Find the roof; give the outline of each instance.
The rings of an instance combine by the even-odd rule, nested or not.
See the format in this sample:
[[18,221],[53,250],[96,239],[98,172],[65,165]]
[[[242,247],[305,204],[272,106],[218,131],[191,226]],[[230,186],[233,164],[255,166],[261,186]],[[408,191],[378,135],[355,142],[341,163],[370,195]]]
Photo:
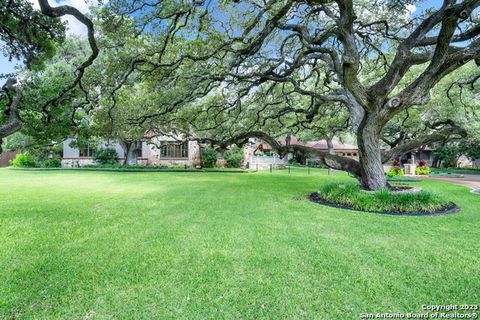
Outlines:
[[[332,141],[332,142],[334,150],[358,150],[358,147],[354,145],[350,144],[344,144],[338,141]],[[324,150],[328,150],[327,140],[319,140],[317,141],[309,141],[305,143],[305,145],[311,147]]]

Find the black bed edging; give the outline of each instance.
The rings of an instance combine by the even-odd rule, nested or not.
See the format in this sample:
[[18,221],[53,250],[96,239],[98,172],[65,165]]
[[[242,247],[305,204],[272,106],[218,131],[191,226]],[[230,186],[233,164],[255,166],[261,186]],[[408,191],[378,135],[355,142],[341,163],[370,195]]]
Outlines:
[[391,215],[402,216],[431,216],[449,214],[455,213],[460,211],[460,209],[457,205],[452,203],[452,205],[448,207],[443,209],[430,212],[414,212],[404,213],[392,211],[377,211],[363,210],[350,207],[342,205],[329,202],[323,200],[319,197],[317,192],[316,192],[309,195],[309,200],[315,203],[330,207],[354,211],[370,213]]
[[13,170],[24,171],[86,171],[109,172],[183,172],[190,173],[194,172],[201,173],[210,173],[208,172],[217,173],[245,173],[249,171],[237,170],[214,170],[192,169],[126,169],[104,168],[13,168]]
[[420,179],[387,179],[387,182],[399,183],[406,182],[421,182],[424,180]]

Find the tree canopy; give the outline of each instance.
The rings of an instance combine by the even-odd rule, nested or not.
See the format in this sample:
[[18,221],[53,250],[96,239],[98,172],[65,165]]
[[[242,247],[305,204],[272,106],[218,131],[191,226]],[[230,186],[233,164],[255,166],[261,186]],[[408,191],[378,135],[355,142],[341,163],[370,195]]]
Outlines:
[[[89,28],[88,41],[91,53],[76,69],[75,78],[47,103],[57,102],[75,87],[77,96],[83,96],[82,108],[89,109],[97,131],[120,136],[137,131],[157,129],[176,130],[191,138],[221,146],[244,143],[251,137],[258,137],[269,143],[282,155],[291,152],[319,157],[328,167],[348,171],[358,179],[363,188],[373,190],[387,187],[382,164],[420,146],[462,137],[477,132],[478,121],[468,121],[457,112],[452,112],[452,103],[475,120],[479,106],[477,82],[480,78],[480,21],[478,0],[443,0],[440,6],[429,8],[418,1],[376,0],[295,1],[291,0],[251,1],[187,1],[111,0],[96,10],[91,20],[70,6],[50,7],[47,0],[39,0],[42,14],[52,18],[71,13]],[[359,161],[300,145],[279,144],[278,136],[294,133],[314,135],[331,139],[333,134],[349,133],[355,134],[359,152]],[[99,53],[98,42],[104,56],[85,78],[90,82],[82,84],[85,67],[91,66]],[[95,23],[97,34],[92,33]]]

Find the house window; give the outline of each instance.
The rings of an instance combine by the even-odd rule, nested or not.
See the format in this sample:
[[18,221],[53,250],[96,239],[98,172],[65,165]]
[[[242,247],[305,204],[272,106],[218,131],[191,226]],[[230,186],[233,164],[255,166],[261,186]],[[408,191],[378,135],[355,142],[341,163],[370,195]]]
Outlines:
[[89,145],[85,146],[87,147],[81,148],[79,150],[79,157],[93,157],[93,156],[95,152],[95,148],[93,146]]
[[161,141],[161,152],[160,154],[162,158],[188,158],[188,142],[179,143],[163,141],[162,143]]

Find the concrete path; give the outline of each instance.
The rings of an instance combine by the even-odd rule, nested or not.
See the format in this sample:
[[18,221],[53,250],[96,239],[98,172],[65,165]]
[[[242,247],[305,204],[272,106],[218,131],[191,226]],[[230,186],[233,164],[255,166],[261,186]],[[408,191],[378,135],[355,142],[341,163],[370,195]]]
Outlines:
[[459,178],[437,177],[428,177],[428,179],[443,181],[461,185],[469,187],[474,190],[478,190],[480,193],[480,175],[464,174],[464,178]]

